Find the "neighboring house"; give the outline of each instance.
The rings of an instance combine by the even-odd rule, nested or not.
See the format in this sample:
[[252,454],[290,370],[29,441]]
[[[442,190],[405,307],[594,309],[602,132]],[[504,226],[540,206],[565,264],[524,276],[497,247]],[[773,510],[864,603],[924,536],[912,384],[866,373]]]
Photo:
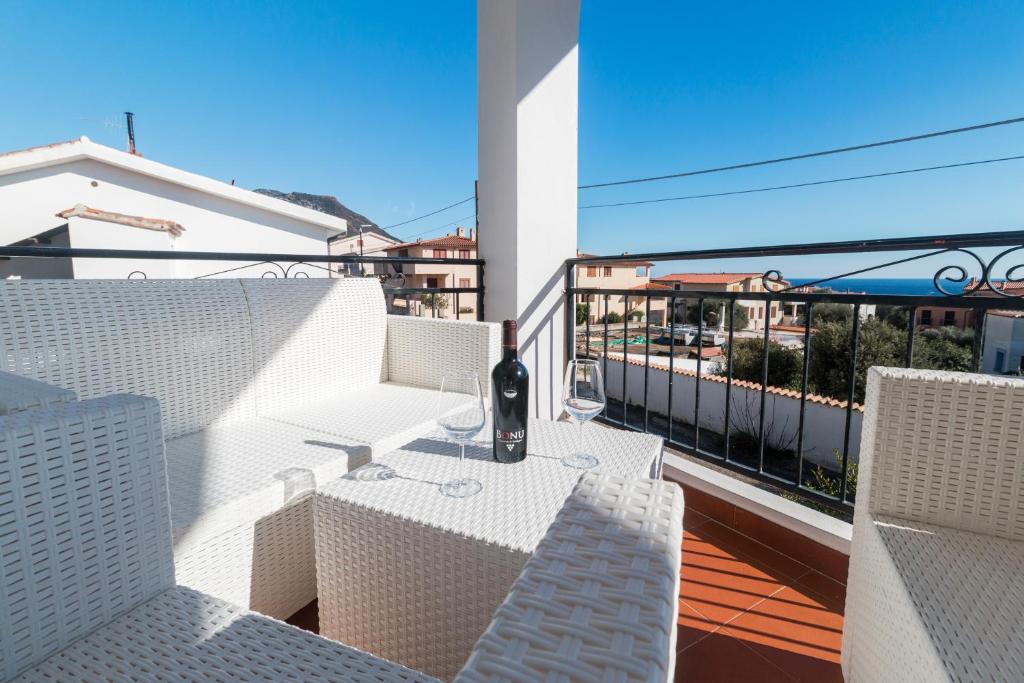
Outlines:
[[1024,312],[996,310],[987,312],[981,372],[993,374],[1024,374]]
[[915,326],[936,328],[940,327],[953,326],[963,330],[974,328],[977,318],[974,310],[970,309],[944,307],[938,306],[925,306],[917,309],[915,317]]
[[[387,274],[394,278],[401,272],[400,280],[394,280],[409,288],[473,288],[477,286],[477,266],[465,264],[405,264],[376,265],[376,274]],[[457,227],[456,232],[443,237],[393,245],[383,248],[382,255],[408,257],[447,258],[477,258],[478,248],[473,229],[468,230],[468,238],[464,227]],[[454,318],[457,311],[466,319],[475,317],[478,304],[476,293],[446,293],[435,296],[419,295],[407,301],[402,297],[397,297],[392,304],[396,313],[401,313],[408,302],[408,309],[403,312],[409,315],[431,316],[435,314],[439,317]]]
[[[653,282],[680,291],[723,292],[758,292],[773,291],[788,286],[787,282],[766,282],[761,273],[676,273],[654,278]],[[763,330],[766,322],[770,325],[780,324],[783,320],[785,313],[781,302],[771,302],[769,309],[764,301],[738,298],[737,305],[745,307],[748,315],[747,329],[756,330]],[[686,308],[698,305],[697,297],[682,297],[676,300],[676,312],[677,320],[684,320]]]
[[[395,237],[373,224],[350,225],[347,231],[328,240],[328,250],[331,255],[338,255],[385,256],[385,252],[388,248],[402,244],[402,240]],[[374,264],[352,264],[332,264],[332,269],[343,276],[354,276],[376,272]]]
[[[347,231],[330,238],[327,243],[330,255],[346,255],[383,256],[383,250],[389,247],[403,242],[381,228],[367,217],[345,206],[335,196],[293,192],[286,193],[271,189],[260,188],[253,191],[343,219],[347,222]],[[350,264],[331,264],[331,270],[345,276],[357,276],[375,272],[372,265]]]
[[[650,276],[653,263],[645,261],[624,261],[612,263],[580,264],[576,270],[576,287],[583,288],[654,290],[667,290],[671,288],[652,283]],[[613,313],[620,317],[632,312],[641,321],[646,309],[645,296],[630,297],[619,295],[609,295],[607,303],[607,313]],[[602,321],[606,313],[606,309],[603,295],[581,295],[582,302],[589,306],[588,316],[592,324]],[[666,316],[667,302],[665,298],[651,297],[650,323],[654,325],[663,325],[667,323]],[[577,252],[578,257],[585,258],[593,255]]]
[[[0,154],[0,245],[27,244],[87,248],[229,252],[268,252],[327,255],[327,239],[346,230],[345,220],[95,143],[84,137],[72,141]],[[224,277],[258,277],[267,271],[282,275],[277,267],[226,261],[91,259],[40,259],[16,258],[0,260],[0,277],[123,278],[133,273],[153,278],[191,278],[234,269]],[[315,277],[327,276],[325,269],[298,265],[291,270]]]

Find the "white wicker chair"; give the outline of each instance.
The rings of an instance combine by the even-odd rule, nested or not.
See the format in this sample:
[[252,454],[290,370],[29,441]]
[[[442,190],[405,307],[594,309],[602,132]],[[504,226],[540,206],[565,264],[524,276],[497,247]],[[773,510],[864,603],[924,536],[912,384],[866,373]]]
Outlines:
[[[0,681],[221,681],[437,681],[431,677],[303,631],[175,583],[159,406],[152,398],[113,396],[0,416],[0,662]],[[680,488],[664,482],[586,475],[569,499],[458,678],[461,682],[517,682],[579,680],[666,682],[672,679],[683,506]]]
[[1020,580],[1024,559],[1024,381],[1012,378],[930,371],[872,368],[869,374],[847,598],[842,661],[848,682],[906,681],[1024,681],[1024,581]]
[[27,280],[0,283],[0,413],[124,392],[158,398],[166,436],[175,557],[179,583],[281,619],[313,600],[316,593],[310,493],[314,487],[431,428],[438,377],[448,368],[474,367],[485,377],[499,356],[496,324],[387,317],[381,288],[373,279],[155,281]]

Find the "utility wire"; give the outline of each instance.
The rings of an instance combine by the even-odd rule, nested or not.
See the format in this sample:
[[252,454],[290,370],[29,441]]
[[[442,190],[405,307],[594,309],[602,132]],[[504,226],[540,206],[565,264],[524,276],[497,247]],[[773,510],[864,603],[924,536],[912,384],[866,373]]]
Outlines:
[[915,141],[979,130],[1024,122],[1024,116],[1010,119],[984,123],[970,126],[927,133],[905,137],[790,156],[705,169],[681,172],[673,174],[582,185],[577,189],[589,189],[641,183],[715,173],[719,172],[763,166],[830,155]]
[[387,230],[414,222],[437,214],[447,210],[466,203],[475,199],[475,195],[431,212],[394,224],[382,227],[383,230]]
[[757,193],[822,185],[852,181],[923,172],[988,164],[1024,159],[1024,155],[990,159],[894,171],[792,184],[722,192],[671,197],[610,203],[583,205],[577,209],[605,208],[677,201]]

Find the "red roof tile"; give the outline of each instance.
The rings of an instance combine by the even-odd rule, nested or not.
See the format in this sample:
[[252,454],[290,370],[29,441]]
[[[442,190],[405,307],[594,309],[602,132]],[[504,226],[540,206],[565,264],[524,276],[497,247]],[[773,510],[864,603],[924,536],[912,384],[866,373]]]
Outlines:
[[631,287],[630,289],[639,290],[671,290],[674,288],[653,282],[649,282],[647,283]]
[[451,248],[456,249],[477,249],[477,243],[473,240],[463,237],[452,235],[448,235],[443,237],[394,245],[387,247],[384,251],[391,251],[399,249],[414,247]]
[[762,278],[762,273],[676,273],[653,278],[657,281],[663,281],[676,282],[684,284],[730,284],[750,278]]

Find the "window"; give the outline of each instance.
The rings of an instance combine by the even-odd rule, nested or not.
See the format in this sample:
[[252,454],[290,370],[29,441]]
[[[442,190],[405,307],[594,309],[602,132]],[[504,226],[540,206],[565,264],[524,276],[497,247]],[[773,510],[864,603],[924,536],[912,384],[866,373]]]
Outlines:
[[438,278],[434,277],[428,277],[426,280],[426,288],[438,288],[439,286],[438,282]]
[[920,324],[925,325],[932,325],[932,311],[929,309],[922,309],[920,315]]
[[635,268],[635,277],[644,277],[648,275],[648,268],[645,266],[639,266]]
[[947,310],[944,315],[944,320],[943,324],[948,326],[956,324],[956,315],[955,311]]
[[471,283],[469,278],[459,278],[459,288],[468,288],[472,287]]
[[597,277],[597,266],[586,266],[586,277]]
[[433,258],[447,258],[447,250],[443,249],[433,249]]
[[408,257],[409,255],[409,250],[407,249],[400,249],[398,252],[398,256],[403,257]]
[[997,349],[995,353],[995,362],[993,370],[1000,373],[1005,371],[1005,367],[1006,355],[1005,350],[1001,349]]
[[464,258],[466,259],[471,258],[471,254],[470,250],[466,249],[461,249],[460,251],[459,249],[459,254],[458,258]]
[[773,305],[771,308],[771,317],[773,318],[777,316],[777,310],[778,312],[777,306]]
[[606,277],[611,277],[612,275],[612,267],[610,266],[605,266],[603,269],[603,276]]

